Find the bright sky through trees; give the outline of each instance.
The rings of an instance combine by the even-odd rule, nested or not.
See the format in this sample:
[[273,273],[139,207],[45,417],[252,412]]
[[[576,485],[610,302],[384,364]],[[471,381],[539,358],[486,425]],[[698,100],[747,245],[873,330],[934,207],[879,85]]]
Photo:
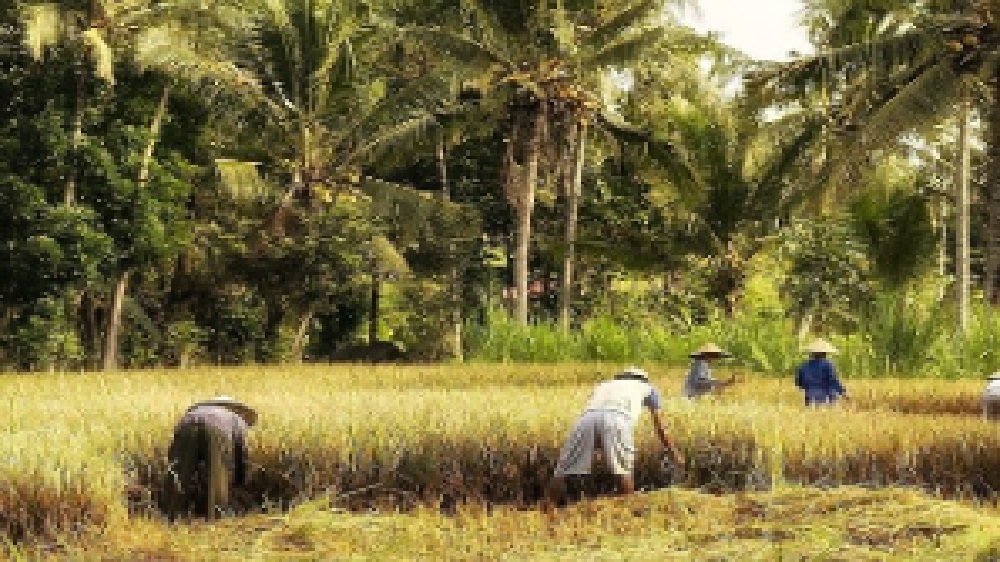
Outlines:
[[723,41],[755,58],[777,60],[788,60],[790,50],[805,53],[811,52],[805,29],[799,23],[803,6],[801,0],[699,0],[699,11],[690,10],[686,13],[684,21],[699,31],[718,31]]

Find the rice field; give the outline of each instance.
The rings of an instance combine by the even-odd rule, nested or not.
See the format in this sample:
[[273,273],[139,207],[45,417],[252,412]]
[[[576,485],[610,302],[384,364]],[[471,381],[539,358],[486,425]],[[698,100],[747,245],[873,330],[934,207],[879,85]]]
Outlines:
[[[743,382],[722,396],[692,404],[678,398],[665,401],[663,418],[688,459],[683,468],[665,471],[648,417],[637,426],[636,487],[647,491],[631,498],[572,503],[551,520],[539,513],[535,505],[553,469],[560,445],[594,384],[619,365],[325,366],[0,376],[0,412],[0,528],[10,556],[79,559],[128,559],[131,551],[167,560],[327,558],[331,557],[493,559],[507,551],[551,559],[621,559],[621,551],[641,560],[650,552],[677,559],[724,559],[751,551],[772,560],[776,551],[808,559],[973,559],[1000,547],[996,502],[1000,494],[1000,425],[980,418],[978,400],[982,380],[846,380],[851,402],[827,410],[806,410],[792,382],[740,373]],[[155,509],[173,424],[189,404],[215,394],[230,394],[258,408],[260,423],[250,434],[252,513],[225,522],[167,525]],[[683,373],[647,365],[656,384],[666,396],[678,396]],[[608,483],[600,478],[574,487],[577,493],[602,492]]]

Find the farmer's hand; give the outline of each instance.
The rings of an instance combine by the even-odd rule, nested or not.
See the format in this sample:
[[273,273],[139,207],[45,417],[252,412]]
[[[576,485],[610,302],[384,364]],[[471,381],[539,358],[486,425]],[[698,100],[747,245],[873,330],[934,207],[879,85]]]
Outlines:
[[674,463],[676,465],[679,467],[683,466],[685,463],[685,457],[681,454],[679,450],[673,449],[671,451],[671,456]]

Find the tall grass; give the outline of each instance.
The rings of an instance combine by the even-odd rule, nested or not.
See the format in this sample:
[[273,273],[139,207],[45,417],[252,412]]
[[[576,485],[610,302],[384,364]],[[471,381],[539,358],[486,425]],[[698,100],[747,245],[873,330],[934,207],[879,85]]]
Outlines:
[[[0,420],[0,531],[12,537],[43,535],[87,526],[103,527],[126,515],[126,489],[135,504],[155,503],[173,423],[191,402],[220,392],[236,396],[257,407],[262,423],[251,433],[252,487],[258,503],[298,500],[377,487],[401,491],[410,504],[435,504],[444,497],[468,501],[527,503],[537,499],[554,466],[562,441],[595,383],[612,372],[613,365],[472,365],[405,367],[340,367],[264,368],[38,376],[16,375],[0,378],[0,390],[11,399]],[[637,484],[656,487],[670,482],[717,491],[768,486],[774,478],[801,483],[911,484],[953,495],[992,497],[1000,490],[1000,432],[977,416],[978,381],[849,381],[853,401],[848,409],[805,410],[791,382],[764,378],[735,387],[724,399],[691,403],[676,397],[684,372],[643,362],[666,397],[665,418],[689,461],[680,474],[663,473],[652,429],[646,420],[637,429]]]
[[[487,325],[468,324],[465,331],[466,358],[473,362],[546,363],[599,361],[630,364],[651,361],[680,368],[689,364],[689,353],[706,342],[713,341],[734,354],[729,363],[766,376],[788,377],[805,358],[792,321],[772,313],[740,313],[731,318],[716,316],[701,324],[690,325],[671,323],[635,325],[601,315],[589,320],[577,329],[564,333],[557,324],[548,321],[521,327],[499,312],[491,315]],[[938,378],[980,378],[1000,368],[1000,315],[987,306],[975,307],[968,332],[963,335],[956,330],[957,322],[945,303],[913,303],[893,294],[878,297],[859,317],[856,330],[850,333],[835,333],[819,325],[820,335],[831,340],[841,352],[833,358],[840,374],[847,377]]]
[[600,316],[587,321],[578,329],[565,333],[556,323],[544,322],[521,327],[501,314],[494,314],[489,325],[467,325],[466,330],[467,357],[473,362],[522,362],[545,363],[593,361],[623,363],[655,362],[675,366],[687,365],[689,354],[707,341],[714,341],[734,353],[739,364],[748,366],[760,372],[788,371],[799,357],[790,322],[749,315],[741,316],[734,319],[719,319],[681,331],[673,330],[664,325],[626,326],[606,316]]

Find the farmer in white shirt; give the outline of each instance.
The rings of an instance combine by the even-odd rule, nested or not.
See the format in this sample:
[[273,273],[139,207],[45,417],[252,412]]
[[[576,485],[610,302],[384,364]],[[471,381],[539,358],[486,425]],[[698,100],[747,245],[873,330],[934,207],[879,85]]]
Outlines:
[[601,449],[610,469],[619,478],[619,488],[622,496],[634,492],[633,468],[635,448],[633,438],[633,429],[644,408],[649,408],[658,437],[664,448],[671,452],[674,460],[679,465],[684,463],[684,458],[672,442],[664,428],[660,415],[660,395],[648,379],[648,374],[636,367],[630,367],[612,379],[599,384],[595,389],[582,416],[578,419],[569,438],[564,444],[553,478],[549,484],[543,506],[548,512],[565,493],[565,479],[567,475],[582,475],[591,474],[594,449]]
[[983,416],[989,419],[1000,419],[1000,371],[988,377],[989,382],[981,397],[981,402],[983,409]]

